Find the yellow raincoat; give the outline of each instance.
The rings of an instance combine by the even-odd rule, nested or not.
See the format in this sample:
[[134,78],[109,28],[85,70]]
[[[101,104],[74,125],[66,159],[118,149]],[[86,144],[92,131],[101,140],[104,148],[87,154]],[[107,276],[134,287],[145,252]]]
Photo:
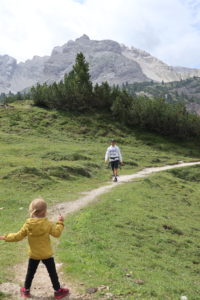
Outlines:
[[27,236],[29,245],[29,256],[34,259],[46,259],[50,258],[53,254],[50,238],[50,234],[54,237],[59,237],[61,234],[64,227],[64,223],[62,221],[58,221],[56,224],[50,221],[46,218],[29,218],[20,230],[20,231],[16,233],[12,233],[5,235],[5,241],[10,242],[16,242],[21,240]]

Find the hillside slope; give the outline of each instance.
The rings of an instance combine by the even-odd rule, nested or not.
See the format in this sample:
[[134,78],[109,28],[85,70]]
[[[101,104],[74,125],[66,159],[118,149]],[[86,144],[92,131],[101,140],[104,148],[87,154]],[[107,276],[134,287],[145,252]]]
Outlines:
[[[123,154],[125,166],[120,170],[120,174],[129,174],[148,166],[156,166],[175,163],[179,161],[194,161],[199,160],[199,148],[193,144],[184,142],[178,144],[174,141],[170,141],[152,134],[148,134],[137,130],[132,130],[110,119],[110,115],[101,114],[83,115],[73,114],[33,107],[30,101],[13,103],[11,107],[0,107],[0,149],[1,157],[0,180],[0,223],[1,233],[11,232],[22,225],[27,215],[27,208],[31,200],[36,197],[43,196],[50,206],[63,201],[70,201],[79,197],[81,193],[106,183],[110,179],[111,171],[104,165],[104,154],[111,138],[116,138]],[[13,265],[25,260],[27,256],[25,242],[14,244],[1,244],[1,253],[0,262],[1,266],[0,283],[7,281],[13,276]]]
[[171,82],[164,82],[160,83],[152,82],[137,83],[124,85],[125,89],[132,95],[136,94],[139,95],[144,95],[151,98],[163,98],[170,102],[185,102],[188,111],[196,113],[200,115],[200,77],[194,77],[190,78],[184,80]]

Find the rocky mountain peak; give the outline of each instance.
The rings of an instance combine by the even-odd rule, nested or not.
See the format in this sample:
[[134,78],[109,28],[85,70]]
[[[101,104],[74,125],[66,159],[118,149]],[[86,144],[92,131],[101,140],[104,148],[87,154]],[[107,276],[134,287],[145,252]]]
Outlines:
[[85,33],[82,36],[74,40],[70,40],[62,46],[56,46],[52,51],[51,55],[43,57],[35,56],[23,63],[17,64],[17,60],[7,55],[0,56],[0,92],[16,92],[32,86],[38,82],[45,82],[49,83],[63,79],[65,73],[67,73],[72,69],[77,53],[82,52],[89,64],[91,77],[93,83],[99,83],[106,81],[110,84],[121,84],[126,82],[130,83],[137,82],[154,80],[159,82],[164,81],[164,82],[175,81],[194,76],[200,76],[200,70],[183,68],[183,69],[174,68],[157,59],[145,51],[132,47],[128,47],[112,40],[91,40]]
[[17,60],[14,58],[8,55],[5,55],[1,56],[0,54],[0,76],[5,77],[7,78],[5,79],[9,79],[12,75],[15,70],[17,64]]
[[83,35],[75,40],[76,42],[87,41],[85,40],[90,40],[89,36],[88,36],[85,34],[83,34]]

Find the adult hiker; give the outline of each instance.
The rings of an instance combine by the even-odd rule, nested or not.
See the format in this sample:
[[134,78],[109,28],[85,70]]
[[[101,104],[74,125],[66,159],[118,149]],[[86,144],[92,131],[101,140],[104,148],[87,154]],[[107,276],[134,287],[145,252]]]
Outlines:
[[113,172],[113,181],[117,182],[117,178],[118,174],[119,163],[122,164],[122,156],[119,148],[116,144],[116,140],[114,139],[112,139],[111,142],[111,144],[107,149],[105,156],[105,163],[107,163],[109,161],[110,164]]

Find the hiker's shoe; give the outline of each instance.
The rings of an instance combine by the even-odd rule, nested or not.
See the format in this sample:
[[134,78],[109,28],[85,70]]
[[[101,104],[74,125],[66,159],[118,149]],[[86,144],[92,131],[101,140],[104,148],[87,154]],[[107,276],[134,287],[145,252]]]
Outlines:
[[117,179],[117,177],[114,177],[113,181],[115,182],[119,181]]
[[30,292],[30,290],[29,289],[21,288],[20,291],[21,297],[26,298],[30,298],[31,297]]
[[61,299],[66,296],[69,295],[69,289],[60,288],[59,290],[54,292],[55,299]]

